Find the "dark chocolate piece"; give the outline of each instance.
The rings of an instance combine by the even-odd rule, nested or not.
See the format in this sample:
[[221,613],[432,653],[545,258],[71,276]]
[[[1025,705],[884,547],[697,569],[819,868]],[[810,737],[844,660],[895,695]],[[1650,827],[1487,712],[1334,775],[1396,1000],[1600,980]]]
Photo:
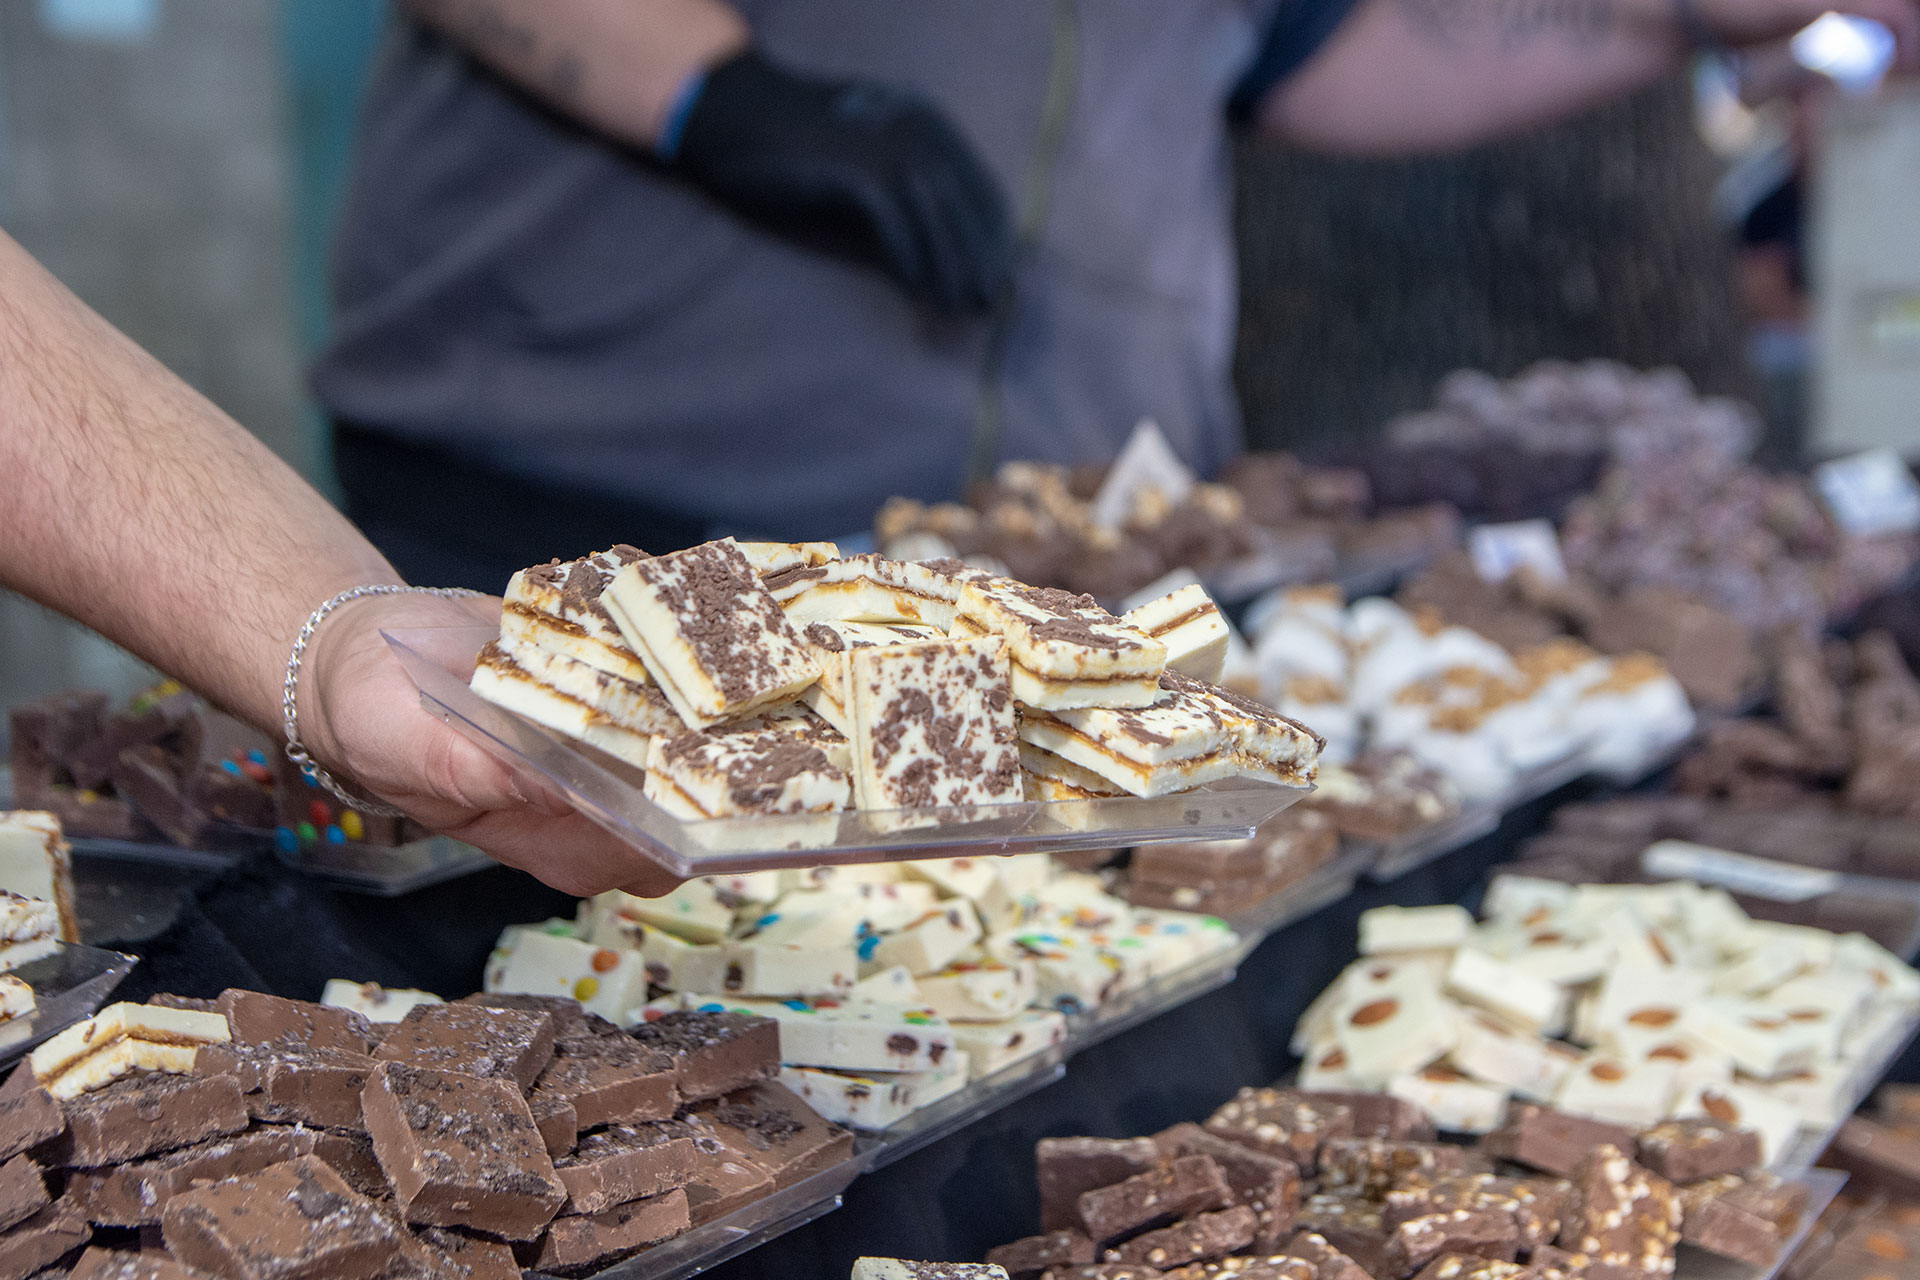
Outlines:
[[310,1130],[268,1127],[189,1146],[148,1159],[100,1169],[75,1171],[68,1179],[68,1195],[92,1223],[103,1226],[132,1227],[161,1222],[161,1211],[173,1196],[188,1190],[195,1180],[217,1180],[246,1175],[313,1152],[316,1135]]
[[51,1203],[44,1176],[39,1166],[25,1155],[18,1155],[0,1165],[0,1230],[9,1228],[27,1219]]
[[287,999],[259,992],[229,988],[214,1003],[214,1010],[225,1015],[234,1041],[283,1048],[298,1047],[310,1049],[337,1050],[364,1056],[369,1050],[369,1028],[365,1019],[356,1013],[311,1002]]
[[1167,1224],[1189,1215],[1222,1208],[1232,1203],[1232,1193],[1219,1167],[1208,1156],[1180,1157],[1111,1186],[1087,1191],[1078,1199],[1078,1211],[1086,1234],[1102,1246],[1147,1229]]
[[1763,1162],[1759,1134],[1706,1118],[1668,1120],[1641,1133],[1637,1142],[1639,1163],[1672,1182],[1689,1183],[1705,1179],[1753,1172]]
[[84,1217],[63,1197],[0,1234],[0,1280],[22,1280],[52,1266],[87,1244],[92,1235]]
[[1091,1239],[1078,1231],[1060,1230],[1024,1238],[990,1249],[986,1255],[986,1263],[1006,1269],[1011,1280],[1034,1280],[1050,1268],[1090,1264],[1095,1261],[1096,1251]]
[[375,1058],[435,1071],[455,1071],[479,1077],[509,1080],[526,1093],[555,1056],[556,1020],[551,1013],[514,1009],[491,1009],[477,1005],[443,1004],[417,1006],[382,1038],[374,1053]]
[[251,1120],[241,1089],[231,1075],[185,1076],[155,1073],[126,1076],[101,1089],[61,1103],[67,1123],[67,1132],[44,1148],[49,1163],[67,1167],[96,1167],[119,1163],[242,1131]]
[[582,1131],[604,1125],[671,1118],[679,1106],[672,1065],[667,1056],[624,1037],[583,1037],[556,1044],[555,1055],[534,1086],[534,1096],[544,1095],[565,1100],[575,1109],[577,1128]]
[[[1154,1267],[1131,1264],[1095,1263],[1091,1264],[1075,1264],[1052,1268],[1042,1274],[1041,1280],[1163,1280],[1163,1273]],[[1310,1275],[1297,1280],[1311,1280]],[[1252,1276],[1248,1280],[1258,1280]]]
[[1146,1232],[1108,1251],[1108,1260],[1141,1263],[1157,1267],[1174,1267],[1201,1260],[1222,1257],[1251,1244],[1258,1222],[1253,1211],[1242,1204],[1224,1210],[1198,1214],[1167,1227]]
[[666,1055],[672,1063],[678,1094],[685,1104],[715,1098],[778,1074],[780,1063],[778,1023],[774,1020],[728,1011],[682,1011],[669,1013],[635,1027],[630,1034],[641,1043]]
[[1510,1108],[1506,1124],[1485,1137],[1480,1148],[1487,1155],[1527,1165],[1562,1177],[1570,1176],[1595,1146],[1606,1144],[1626,1151],[1635,1149],[1635,1136],[1630,1129],[1529,1104],[1516,1104]]
[[1380,1206],[1375,1202],[1348,1195],[1318,1193],[1304,1198],[1295,1218],[1302,1228],[1325,1239],[1332,1247],[1349,1257],[1367,1273],[1376,1276],[1384,1273],[1388,1232]]
[[1151,1139],[1068,1138],[1042,1138],[1036,1145],[1036,1165],[1040,1203],[1040,1224],[1043,1231],[1076,1230],[1080,1228],[1079,1197],[1089,1190],[1112,1185],[1153,1168],[1162,1160],[1162,1152]]
[[682,1233],[691,1225],[685,1191],[676,1189],[651,1198],[626,1204],[592,1215],[569,1216],[557,1219],[538,1242],[515,1250],[524,1267],[563,1276],[581,1275],[615,1262],[644,1247]]
[[1330,1135],[1380,1139],[1390,1141],[1433,1141],[1437,1131],[1422,1107],[1391,1094],[1350,1091],[1320,1090],[1297,1090],[1298,1095],[1323,1106],[1345,1106],[1350,1114],[1352,1130],[1350,1135]]
[[1758,1214],[1748,1212],[1724,1195],[1706,1200],[1685,1213],[1681,1237],[1687,1243],[1759,1268],[1770,1268],[1778,1259],[1786,1240],[1778,1224]]
[[759,1083],[689,1113],[687,1119],[707,1128],[728,1149],[768,1171],[779,1189],[843,1162],[852,1155],[852,1133],[823,1119],[795,1095],[776,1082]]
[[1518,1232],[1510,1215],[1492,1210],[1457,1209],[1418,1216],[1399,1223],[1388,1237],[1385,1248],[1387,1271],[1394,1275],[1409,1275],[1446,1254],[1464,1255],[1512,1263],[1519,1252]]
[[161,1218],[167,1250],[184,1266],[224,1280],[375,1280],[400,1257],[402,1233],[371,1200],[354,1193],[328,1165],[310,1155],[251,1174],[183,1192],[171,1199]]
[[582,1135],[573,1152],[554,1161],[557,1174],[568,1194],[567,1213],[594,1214],[630,1201],[647,1198],[684,1185],[691,1178],[697,1155],[693,1130],[682,1121],[670,1120],[613,1126]]
[[1320,1145],[1326,1140],[1353,1136],[1353,1112],[1345,1104],[1323,1101],[1301,1090],[1246,1088],[1208,1117],[1204,1127],[1215,1134],[1292,1160],[1305,1175],[1315,1171]]
[[199,1280],[192,1273],[164,1253],[110,1249],[90,1245],[73,1264],[70,1280]]
[[1237,1202],[1255,1210],[1258,1223],[1252,1247],[1257,1254],[1274,1254],[1293,1230],[1294,1218],[1300,1200],[1301,1184],[1297,1168],[1288,1160],[1219,1137],[1194,1124],[1177,1125],[1153,1137],[1154,1144],[1168,1157],[1206,1155],[1220,1167]]
[[509,1079],[423,1069],[400,1062],[386,1062],[369,1078],[363,1097],[363,1111],[375,1151],[407,1222],[443,1226],[468,1226],[515,1241],[534,1238],[567,1199],[523,1096]]
[[1592,1149],[1576,1168],[1559,1239],[1560,1246],[1606,1265],[1636,1268],[1642,1272],[1670,1274],[1681,1227],[1681,1205],[1670,1182],[1633,1163],[1621,1148],[1603,1143]]
[[1846,1171],[1859,1181],[1904,1198],[1920,1198],[1920,1141],[1874,1120],[1856,1114],[1843,1124],[1822,1158],[1823,1165]]

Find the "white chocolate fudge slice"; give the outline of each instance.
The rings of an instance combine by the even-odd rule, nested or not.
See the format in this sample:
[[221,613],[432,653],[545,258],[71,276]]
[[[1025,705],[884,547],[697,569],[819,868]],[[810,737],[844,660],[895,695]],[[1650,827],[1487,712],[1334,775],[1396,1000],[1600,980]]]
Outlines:
[[845,808],[852,792],[846,774],[830,762],[824,752],[795,736],[773,730],[727,734],[691,732],[672,739],[657,739],[649,758],[645,791],[648,797],[675,812],[700,819],[733,816],[823,813]]
[[726,962],[721,989],[744,996],[847,998],[858,976],[858,960],[854,946],[795,946],[753,940],[724,943]]
[[1006,963],[1031,960],[1035,971],[1037,1000],[1040,1004],[1066,1012],[1089,1011],[1115,998],[1130,987],[1129,978],[1122,956],[1066,934],[1039,930],[1027,930],[989,937],[985,948],[989,955]]
[[1237,732],[1208,701],[1180,689],[1163,687],[1159,701],[1144,708],[1091,708],[1055,711],[1028,710],[1020,720],[1020,737],[1025,742],[1086,769],[1135,796],[1154,797],[1188,789],[1239,773]]
[[1433,1066],[1422,1071],[1396,1076],[1385,1083],[1385,1093],[1420,1106],[1439,1129],[1454,1133],[1486,1134],[1500,1127],[1505,1118],[1508,1099],[1505,1090],[1472,1080],[1444,1066]]
[[1202,586],[1194,582],[1128,611],[1121,619],[1164,646],[1167,652],[1167,668],[1199,680],[1216,683],[1222,678],[1231,630],[1217,606]]
[[657,684],[649,678],[638,681],[617,676],[564,653],[517,637],[504,628],[497,647],[526,675],[560,697],[583,704],[636,734],[675,736],[687,729]]
[[57,910],[52,902],[0,889],[0,972],[7,972],[53,954],[59,949]]
[[773,707],[747,718],[724,722],[703,731],[715,735],[776,731],[815,747],[824,753],[831,764],[851,776],[852,749],[850,739],[802,700]]
[[1578,1060],[1578,1054],[1552,1042],[1521,1034],[1482,1013],[1467,1011],[1458,1020],[1458,1042],[1448,1056],[1453,1065],[1477,1079],[1537,1103],[1551,1101]]
[[1038,992],[1034,965],[1029,961],[1004,962],[989,960],[976,963],[957,963],[918,979],[925,1003],[951,1022],[997,1021],[1012,1017],[1032,1004]]
[[918,978],[937,973],[955,961],[983,935],[976,910],[965,899],[956,899],[945,903],[894,933],[881,937],[867,958],[870,966],[880,968],[902,965]]
[[35,1079],[57,1099],[67,1100],[104,1087],[122,1076],[141,1070],[186,1074],[191,1072],[199,1046],[231,1041],[227,1020],[223,1014],[122,1002],[108,1007],[93,1017],[62,1032],[35,1050],[28,1059]]
[[1840,936],[1834,943],[1833,960],[1836,968],[1865,974],[1873,981],[1878,999],[1904,1006],[1920,1004],[1920,974],[1866,935],[1858,932]]
[[766,582],[796,626],[823,621],[923,624],[945,632],[951,630],[962,587],[966,583],[991,577],[956,560],[912,562],[868,554],[848,557],[817,566],[799,567],[770,575]]
[[793,698],[817,679],[820,671],[800,637],[732,540],[724,539],[652,559],[626,563],[614,577],[601,598],[603,604],[683,720],[693,727],[702,728]]
[[734,910],[712,884],[702,878],[685,882],[663,897],[650,899],[621,893],[619,910],[632,919],[698,943],[717,942],[727,936],[734,922]]
[[1415,908],[1377,907],[1362,913],[1359,922],[1359,950],[1363,956],[1389,952],[1447,949],[1463,946],[1467,942],[1472,926],[1472,916],[1465,908],[1451,904]]
[[494,640],[481,649],[470,686],[479,697],[558,732],[598,748],[635,767],[644,769],[653,739],[616,721],[613,717],[584,702],[561,694],[523,669]]
[[684,1001],[687,1008],[722,1010],[733,1009],[774,1019],[780,1023],[781,1057],[784,1063],[859,1071],[919,1071],[936,1069],[956,1056],[951,1029],[933,1010],[922,1007],[798,999],[784,1001],[738,1000],[723,996],[695,996]]
[[[1129,794],[1124,788],[1093,772],[1023,740],[1019,745],[1024,797],[1030,802],[1058,804],[1122,797]],[[1052,815],[1054,819],[1077,829],[1089,827],[1093,819],[1076,817],[1073,810],[1061,810]]]
[[871,974],[856,981],[846,997],[852,1002],[925,1006],[915,976],[903,965],[894,965]]
[[1049,1009],[1028,1009],[1002,1022],[954,1023],[952,1030],[956,1046],[968,1058],[972,1077],[978,1079],[1043,1052],[1065,1041],[1066,1021],[1062,1013]]
[[380,1024],[399,1023],[415,1006],[444,1004],[442,997],[424,990],[383,987],[375,983],[366,983],[337,978],[328,980],[323,989],[321,1003],[329,1007],[341,1008],[361,1014],[370,1022]]
[[576,560],[536,566],[514,573],[504,596],[502,635],[516,635],[621,678],[636,681],[648,679],[643,666],[600,601],[601,593],[622,566],[648,557],[637,548],[623,544]]
[[1161,697],[1159,681],[1167,666],[1166,646],[1103,610],[1092,598],[1000,579],[966,584],[961,594],[955,632],[1006,637],[1016,699],[1024,706],[1056,711],[1090,707],[1149,707]]
[[1585,1058],[1567,1074],[1553,1102],[1560,1110],[1634,1128],[1646,1128],[1668,1117],[1676,1088],[1674,1067],[1662,1061],[1633,1061],[1599,1050]]
[[1432,978],[1419,969],[1403,969],[1388,980],[1353,987],[1334,1016],[1334,1042],[1345,1051],[1348,1074],[1366,1088],[1382,1087],[1391,1079],[1420,1071],[1448,1053],[1459,1040],[1455,1014]]
[[10,974],[2,974],[0,978],[0,1022],[8,1022],[31,1015],[36,1010],[36,1001],[32,988],[25,982]]
[[[1746,1087],[1784,1103],[1798,1114],[1803,1128],[1825,1129],[1839,1124],[1845,1120],[1854,1101],[1853,1093],[1857,1071],[1850,1063],[1826,1062],[1763,1084],[1755,1083]],[[1704,1088],[1724,1087],[1730,1080],[1705,1082]]]
[[1292,785],[1304,785],[1314,783],[1325,740],[1303,724],[1231,690],[1207,684],[1176,673],[1168,673],[1162,684],[1179,689],[1214,707],[1237,739],[1234,755],[1240,774]]
[[592,1013],[617,1021],[646,999],[648,980],[642,951],[601,947],[573,937],[535,932],[520,936],[497,972],[490,974],[484,989],[490,992],[571,997]]
[[1008,1273],[1000,1266],[989,1264],[969,1264],[938,1262],[922,1262],[876,1257],[862,1257],[855,1262],[850,1280],[1008,1280]]
[[928,641],[854,651],[851,665],[855,794],[862,809],[900,809],[1017,802],[1024,798],[1017,746],[1017,722],[1003,641],[992,639]]
[[0,813],[0,888],[25,897],[47,901],[53,905],[57,918],[56,936],[62,941],[79,942],[70,850],[57,815],[42,811],[20,810]]
[[960,858],[905,861],[900,865],[909,876],[931,883],[943,896],[968,898],[977,902],[999,882],[998,858],[968,858]]
[[838,545],[829,541],[799,543],[757,542],[740,542],[736,544],[753,570],[763,578],[795,568],[819,566],[838,559],[840,555]]
[[1502,962],[1473,947],[1462,947],[1455,952],[1444,983],[1446,992],[1462,1002],[1482,1008],[1519,1029],[1538,1035],[1552,1033],[1564,1019],[1566,999],[1561,987],[1514,964]]
[[884,1129],[963,1088],[968,1081],[967,1058],[957,1053],[947,1064],[927,1071],[865,1074],[811,1067],[783,1066],[778,1080],[829,1122],[853,1128],[872,1130]]
[[853,650],[944,638],[944,633],[936,628],[902,623],[826,622],[809,623],[800,632],[821,669],[821,679],[802,694],[803,702],[847,738],[853,735],[849,688]]
[[1807,1069],[1819,1059],[1820,1035],[1808,1030],[1781,1011],[1758,1002],[1715,997],[1689,1005],[1684,1016],[1685,1031],[1695,1039],[1730,1056],[1738,1070],[1755,1079],[1766,1080]]

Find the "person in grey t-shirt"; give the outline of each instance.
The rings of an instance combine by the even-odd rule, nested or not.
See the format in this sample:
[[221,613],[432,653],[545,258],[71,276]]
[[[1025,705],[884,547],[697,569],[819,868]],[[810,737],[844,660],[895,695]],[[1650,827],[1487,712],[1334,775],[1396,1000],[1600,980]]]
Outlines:
[[313,381],[337,428],[336,453],[351,515],[414,577],[497,589],[514,566],[628,540],[658,552],[721,532],[795,539],[860,530],[886,496],[951,499],[1005,458],[1084,463],[1107,459],[1138,420],[1151,416],[1196,471],[1212,473],[1241,446],[1229,375],[1236,304],[1230,216],[1229,123],[1233,117],[1311,147],[1373,152],[1445,148],[1580,108],[1652,80],[1701,43],[1771,41],[1835,6],[1888,21],[1910,65],[1920,44],[1917,0],[1330,0],[581,0],[406,0],[372,88],[338,246],[336,330]]

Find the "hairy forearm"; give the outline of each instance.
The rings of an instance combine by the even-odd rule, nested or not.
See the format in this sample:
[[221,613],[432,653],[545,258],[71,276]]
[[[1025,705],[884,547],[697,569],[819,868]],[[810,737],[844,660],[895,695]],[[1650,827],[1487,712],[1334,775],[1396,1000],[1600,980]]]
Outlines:
[[334,592],[358,583],[399,581],[380,554],[319,494],[246,431],[101,319],[0,232],[0,582],[93,628],[263,728],[277,723],[282,665],[306,614]]
[[694,73],[709,68],[746,46],[750,36],[742,16],[723,0],[405,0],[408,11],[550,106],[620,141],[646,148],[656,145],[679,90]]
[[1650,82],[1676,66],[1685,46],[1669,0],[1365,0],[1319,55],[1269,95],[1260,114],[1263,125],[1298,144],[1329,150],[1387,154],[1453,148],[1569,114]]

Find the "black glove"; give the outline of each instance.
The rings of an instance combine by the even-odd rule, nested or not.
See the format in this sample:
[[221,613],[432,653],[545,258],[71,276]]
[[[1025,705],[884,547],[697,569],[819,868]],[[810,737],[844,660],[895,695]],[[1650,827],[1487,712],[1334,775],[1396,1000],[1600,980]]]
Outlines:
[[687,118],[673,162],[677,171],[735,212],[787,238],[879,267],[911,295],[949,312],[987,308],[1005,284],[1012,270],[1013,238],[1005,201],[995,179],[937,107],[913,93],[878,82],[813,79],[784,70],[750,50],[711,70]]

